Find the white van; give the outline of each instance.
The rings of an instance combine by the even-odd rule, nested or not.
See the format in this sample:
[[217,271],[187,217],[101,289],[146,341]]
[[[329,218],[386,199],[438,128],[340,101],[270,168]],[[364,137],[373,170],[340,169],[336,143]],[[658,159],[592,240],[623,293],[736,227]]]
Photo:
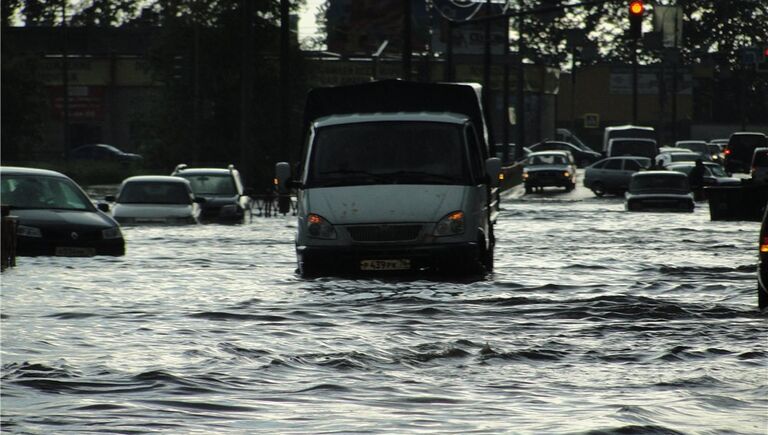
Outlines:
[[645,157],[652,159],[656,157],[660,151],[656,141],[654,139],[632,138],[614,138],[609,140],[606,152],[606,157],[627,156],[632,156]]
[[636,138],[657,140],[657,136],[654,128],[652,127],[629,125],[623,125],[621,126],[613,126],[605,128],[604,133],[602,151],[607,154],[609,145],[611,139],[622,138]]
[[486,124],[479,96],[479,86],[464,84],[430,84],[388,80],[355,85],[315,89],[309,93],[305,109],[306,137],[297,179],[291,180],[289,163],[283,162],[276,164],[278,189],[297,188],[298,229],[295,242],[299,271],[304,277],[338,271],[425,271],[479,273],[493,269],[494,228],[498,206],[497,184],[501,163],[499,158],[489,156]]

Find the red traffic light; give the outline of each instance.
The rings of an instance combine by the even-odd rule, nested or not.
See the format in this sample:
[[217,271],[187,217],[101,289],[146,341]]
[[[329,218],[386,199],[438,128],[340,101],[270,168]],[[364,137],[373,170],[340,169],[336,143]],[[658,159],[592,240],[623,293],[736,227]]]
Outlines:
[[632,1],[629,6],[629,11],[631,15],[637,16],[642,15],[645,9],[643,1],[635,0],[637,1]]

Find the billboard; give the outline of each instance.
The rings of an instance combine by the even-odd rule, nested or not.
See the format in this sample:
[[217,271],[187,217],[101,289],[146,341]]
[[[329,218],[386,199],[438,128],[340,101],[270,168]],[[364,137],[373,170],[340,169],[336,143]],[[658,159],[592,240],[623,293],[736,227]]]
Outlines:
[[[385,53],[401,53],[403,41],[403,28],[404,6],[403,0],[330,0],[326,14],[327,42],[328,51],[347,55],[354,54],[369,56],[379,48],[383,42],[389,41]],[[422,52],[427,50],[429,41],[429,23],[426,0],[411,0],[411,44],[414,52]]]

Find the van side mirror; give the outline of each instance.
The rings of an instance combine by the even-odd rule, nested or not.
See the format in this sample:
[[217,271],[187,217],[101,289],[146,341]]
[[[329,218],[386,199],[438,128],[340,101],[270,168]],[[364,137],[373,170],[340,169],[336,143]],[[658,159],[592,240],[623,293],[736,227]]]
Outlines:
[[289,193],[289,182],[291,178],[291,168],[289,162],[278,162],[275,166],[275,183],[278,194],[285,194]]
[[109,204],[100,202],[100,203],[97,204],[97,209],[103,212],[108,213],[110,210],[110,208]]
[[499,183],[499,175],[501,172],[502,161],[497,157],[491,157],[486,160],[485,164],[486,174],[488,175],[491,188],[492,187],[498,187]]

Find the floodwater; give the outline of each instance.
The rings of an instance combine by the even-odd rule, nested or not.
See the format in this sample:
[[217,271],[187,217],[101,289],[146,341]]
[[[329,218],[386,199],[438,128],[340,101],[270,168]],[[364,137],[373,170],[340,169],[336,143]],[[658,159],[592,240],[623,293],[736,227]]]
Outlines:
[[749,434],[768,434],[768,317],[756,310],[756,248],[758,222],[711,222],[704,202],[692,214],[627,213],[620,198],[594,198],[580,186],[573,194],[522,195],[515,191],[505,200],[497,228],[496,271],[482,280],[457,281],[433,277],[300,279],[294,272],[294,217],[258,217],[241,226],[126,227],[127,255],[119,258],[20,258],[18,266],[2,274],[2,432],[7,433],[294,433]]

